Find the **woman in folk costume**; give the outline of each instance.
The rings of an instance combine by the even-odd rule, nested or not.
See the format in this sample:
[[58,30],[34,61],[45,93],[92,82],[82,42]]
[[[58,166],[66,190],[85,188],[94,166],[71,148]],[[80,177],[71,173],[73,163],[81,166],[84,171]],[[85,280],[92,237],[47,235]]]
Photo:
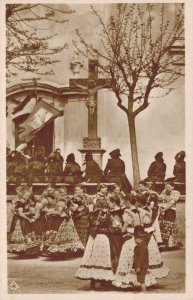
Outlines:
[[[155,277],[157,279],[162,278],[167,276],[169,271],[167,267],[164,264],[154,235],[152,235],[148,245],[149,257],[149,268]],[[152,225],[152,211],[147,205],[147,199],[148,198],[143,195],[138,195],[137,200],[137,204],[140,216],[141,225],[145,227],[145,232],[150,232],[154,233],[154,228]]]
[[73,153],[71,153],[67,156],[66,161],[66,165],[64,169],[64,181],[67,183],[72,184],[74,185],[79,183],[83,181],[81,169],[79,164],[75,161],[75,157]]
[[59,227],[63,219],[57,218],[56,219],[54,213],[56,209],[58,195],[54,195],[54,189],[50,187],[49,187],[43,192],[42,197],[40,204],[40,217],[42,222],[43,236],[43,246],[42,253],[47,256],[47,249],[52,241],[53,241],[57,233]]
[[114,280],[114,276],[111,259],[111,253],[110,244],[106,229],[109,225],[110,220],[109,218],[108,207],[109,199],[107,199],[107,194],[108,190],[106,184],[99,184],[99,192],[94,202],[93,212],[90,215],[90,233],[81,264],[78,270],[75,275],[76,278],[91,280],[91,288],[95,288],[95,282],[98,281],[102,283]]
[[85,156],[85,163],[82,165],[85,165],[85,173],[84,180],[89,183],[100,183],[104,181],[104,177],[103,172],[95,160],[94,160],[91,152],[87,152]]
[[31,192],[25,191],[20,199],[16,202],[15,207],[15,211],[17,211],[18,219],[15,225],[15,227],[8,244],[8,252],[15,253],[20,255],[29,257],[30,256],[37,256],[40,254],[41,236],[37,234],[38,230],[38,224],[36,224],[39,215],[36,210],[36,205],[34,201],[31,197]]
[[120,202],[120,206],[123,207],[125,204],[125,193],[122,191],[121,190],[118,184],[115,183],[111,188],[110,186],[110,195],[114,196],[119,198]]
[[94,195],[87,194],[85,189],[83,183],[80,183],[76,185],[74,191],[74,197],[78,196],[82,196],[84,200],[84,204],[87,206],[92,205],[93,203],[93,198],[96,196]]
[[86,204],[86,202],[84,196],[80,194],[80,195],[76,193],[73,197],[73,203],[77,205],[72,213],[72,217],[77,231],[80,239],[83,245],[86,246],[88,238],[89,232],[89,209]]
[[[29,191],[25,189],[27,188],[21,185],[16,188],[16,192],[17,196],[16,197],[12,202],[12,211],[13,215],[9,232],[9,237],[11,237],[15,229],[15,227],[19,218],[18,211],[18,205],[20,205],[20,202],[25,202],[23,198],[23,196],[24,192],[28,192]],[[31,190],[30,191],[31,193]]]
[[160,227],[159,223],[160,209],[158,204],[159,198],[158,194],[155,192],[156,193],[151,192],[149,195],[147,201],[149,209],[150,208],[152,220],[151,221],[154,228],[154,230],[153,234],[158,245],[162,243],[162,240]]
[[120,199],[117,195],[113,195],[109,197],[109,212],[110,218],[109,227],[109,231],[108,235],[110,243],[111,254],[112,268],[114,273],[116,273],[117,268],[121,251],[123,239],[122,238],[122,225],[123,227],[122,217],[124,209],[121,206]]
[[[123,230],[128,234],[129,234],[128,239],[123,245],[117,270],[116,277],[114,284],[119,287],[123,288],[128,287],[132,285],[138,285],[137,279],[137,275],[133,267],[134,253],[135,244],[133,236],[135,226],[140,225],[144,227],[146,232],[153,234],[154,229],[151,225],[151,212],[145,209],[146,205],[146,197],[143,195],[138,195],[137,200],[138,209],[131,204],[130,209],[126,209],[123,216],[124,224]],[[158,246],[153,235],[152,235],[148,244],[148,251],[149,265],[145,279],[145,285],[150,286],[156,283],[156,279],[166,277],[169,271],[164,265],[160,254]],[[134,200],[132,198],[129,202],[134,204]]]
[[47,256],[53,257],[64,258],[68,257],[69,256],[73,256],[82,255],[84,250],[84,247],[79,237],[76,229],[70,212],[76,209],[76,205],[69,199],[63,198],[59,198],[57,203],[56,210],[52,213],[54,213],[55,217],[62,219],[61,225],[60,225],[58,230],[53,240],[51,241],[49,246],[47,250]]
[[106,182],[113,183],[117,183],[122,191],[126,193],[128,193],[130,192],[132,188],[130,183],[125,173],[125,165],[124,161],[120,159],[121,154],[119,149],[116,149],[109,153],[111,157],[111,159],[109,159],[105,168],[104,173]]
[[88,240],[89,234],[89,212],[93,210],[93,199],[96,195],[90,195],[85,193],[85,189],[81,183],[76,186],[74,190],[74,194],[72,198],[74,204],[75,202],[76,206],[74,206],[74,210],[72,212],[72,217],[77,231],[80,239],[84,246],[86,246]]
[[176,224],[176,204],[180,196],[180,192],[175,190],[174,189],[174,183],[172,182],[166,182],[165,184],[165,188],[159,197],[162,203],[160,204],[161,210],[160,216],[159,219],[161,232],[163,243],[163,244],[160,248],[160,250],[164,251],[175,249],[182,247],[182,243],[179,241],[178,236],[178,232]]
[[[125,198],[126,202],[125,201],[126,208],[123,214],[123,220],[124,224],[122,229],[123,237],[123,245],[121,251],[118,265],[115,276],[115,280],[111,283],[120,288],[124,288],[133,287],[133,285],[138,285],[137,279],[137,275],[133,269],[134,253],[135,244],[134,237],[134,227],[141,224],[140,213],[136,206],[136,200],[135,196],[131,194],[127,194]],[[151,271],[148,271],[145,280],[146,287],[155,284],[156,280]]]

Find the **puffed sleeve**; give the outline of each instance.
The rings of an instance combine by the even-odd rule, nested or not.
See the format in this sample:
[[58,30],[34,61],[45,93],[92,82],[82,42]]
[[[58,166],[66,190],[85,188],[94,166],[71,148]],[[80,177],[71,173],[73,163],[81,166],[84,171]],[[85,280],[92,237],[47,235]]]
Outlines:
[[145,210],[143,209],[139,209],[140,213],[140,220],[142,224],[143,225],[147,225],[151,223],[151,218],[152,220],[151,215],[151,214]]
[[124,224],[131,225],[133,225],[133,218],[132,213],[128,210],[126,209],[123,214],[123,220]]
[[175,204],[178,200],[180,196],[180,192],[178,191],[172,191],[171,194],[170,198],[171,202],[171,203]]

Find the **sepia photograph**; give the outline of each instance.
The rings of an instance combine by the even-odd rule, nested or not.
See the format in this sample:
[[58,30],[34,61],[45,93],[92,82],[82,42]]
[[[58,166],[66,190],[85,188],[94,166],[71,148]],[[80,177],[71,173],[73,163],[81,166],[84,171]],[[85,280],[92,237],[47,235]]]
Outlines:
[[6,171],[6,256],[7,270],[6,287],[8,295],[59,294],[87,294],[92,296],[100,293],[131,297],[135,294],[163,294],[186,293],[186,246],[187,242],[186,221],[186,174],[185,87],[186,76],[185,71],[185,3],[138,1],[118,3],[77,3],[65,2],[55,3],[26,1],[16,2],[4,3],[5,23],[5,81],[6,147],[5,151]]

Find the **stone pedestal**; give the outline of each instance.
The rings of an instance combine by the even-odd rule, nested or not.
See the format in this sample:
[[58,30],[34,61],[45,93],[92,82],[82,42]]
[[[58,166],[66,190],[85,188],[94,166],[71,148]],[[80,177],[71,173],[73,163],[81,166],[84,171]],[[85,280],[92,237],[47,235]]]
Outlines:
[[102,159],[103,155],[106,151],[107,150],[101,149],[101,138],[97,137],[84,137],[83,140],[83,149],[79,149],[82,155],[82,161],[84,164],[85,158],[85,154],[89,152],[91,152],[93,156],[93,158],[99,165],[102,169]]

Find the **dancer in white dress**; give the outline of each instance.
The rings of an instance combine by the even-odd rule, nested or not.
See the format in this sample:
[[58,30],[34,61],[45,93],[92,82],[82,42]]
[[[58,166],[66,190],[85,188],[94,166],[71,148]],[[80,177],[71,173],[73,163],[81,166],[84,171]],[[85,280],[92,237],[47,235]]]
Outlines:
[[100,184],[100,190],[98,196],[95,200],[93,212],[91,213],[90,224],[91,229],[88,241],[85,250],[81,265],[75,275],[76,278],[91,280],[91,288],[95,288],[95,281],[106,282],[114,280],[114,276],[111,258],[110,242],[109,241],[107,229],[109,225],[108,222],[109,222],[107,188],[104,184]]
[[[137,275],[133,267],[134,252],[135,244],[133,235],[135,226],[140,225],[145,226],[145,231],[150,233],[154,231],[154,229],[151,225],[151,213],[139,207],[138,209],[136,206],[136,199],[134,195],[126,196],[127,201],[128,199],[129,208],[125,209],[123,216],[124,225],[123,227],[123,231],[126,232],[126,240],[123,245],[116,274],[113,283],[116,287],[125,288],[132,286],[136,286],[140,284],[137,281]],[[150,286],[156,283],[156,278],[161,278],[167,276],[169,270],[164,266],[157,244],[154,237],[153,238],[153,234],[148,244],[149,266],[145,279],[145,285]],[[144,205],[141,200],[147,198],[143,195],[137,196],[139,205]]]

